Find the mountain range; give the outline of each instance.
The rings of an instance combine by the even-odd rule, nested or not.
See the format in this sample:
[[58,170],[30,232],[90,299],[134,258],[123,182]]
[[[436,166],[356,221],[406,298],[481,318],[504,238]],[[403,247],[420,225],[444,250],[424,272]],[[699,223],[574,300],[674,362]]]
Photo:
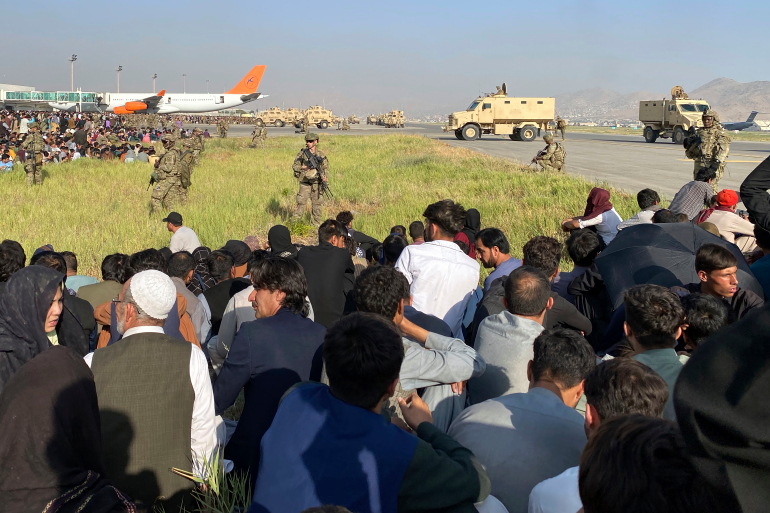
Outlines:
[[[575,92],[556,95],[557,114],[568,119],[584,119],[588,120],[611,119],[638,119],[638,101],[670,97],[670,92],[660,92],[640,91],[624,94],[601,88],[593,88]],[[722,121],[744,121],[752,110],[760,112],[757,119],[769,119],[770,109],[770,81],[760,81],[743,83],[727,78],[718,78],[692,91],[686,91],[691,98],[701,98],[707,101],[719,114]]]

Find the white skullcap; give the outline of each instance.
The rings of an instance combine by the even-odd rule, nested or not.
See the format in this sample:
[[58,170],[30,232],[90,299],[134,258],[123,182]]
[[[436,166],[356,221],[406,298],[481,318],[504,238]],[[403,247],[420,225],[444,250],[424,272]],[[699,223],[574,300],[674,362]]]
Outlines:
[[154,319],[166,319],[176,300],[176,289],[174,284],[171,279],[165,274],[156,270],[147,270],[134,275],[131,279],[129,287],[134,302],[145,312]]

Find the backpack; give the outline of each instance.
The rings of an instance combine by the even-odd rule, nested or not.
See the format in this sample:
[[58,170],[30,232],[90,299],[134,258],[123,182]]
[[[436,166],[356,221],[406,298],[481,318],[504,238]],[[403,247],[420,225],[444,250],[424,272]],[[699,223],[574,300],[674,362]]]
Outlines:
[[192,162],[193,156],[191,150],[185,150],[179,157],[178,164],[179,162],[179,174],[180,180],[182,187],[186,189],[190,187],[191,185]]
[[556,143],[557,147],[557,148],[554,154],[554,160],[557,161],[564,163],[564,162],[566,158],[566,152],[564,149],[563,145],[560,143]]

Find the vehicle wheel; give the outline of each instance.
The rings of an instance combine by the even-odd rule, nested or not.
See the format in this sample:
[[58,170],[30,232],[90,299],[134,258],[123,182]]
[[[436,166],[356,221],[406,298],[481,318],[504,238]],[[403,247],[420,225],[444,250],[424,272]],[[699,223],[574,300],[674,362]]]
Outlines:
[[685,133],[683,129],[681,127],[677,127],[674,131],[672,137],[672,142],[675,144],[682,144],[685,137]]
[[322,129],[327,129],[329,125],[327,121],[325,120],[324,120],[320,122],[318,126]]
[[657,140],[659,131],[654,130],[648,126],[649,127],[645,127],[643,134],[646,142],[651,143],[653,143]]
[[280,120],[276,120],[275,122],[275,126],[281,128],[285,126],[285,124],[284,122]]
[[480,130],[478,126],[473,124],[466,124],[462,129],[461,134],[462,132],[462,138],[467,141],[471,141],[480,138]]
[[459,140],[463,140],[463,138],[461,130],[457,129],[459,130],[455,130],[454,133],[457,139]]
[[524,127],[519,130],[519,136],[520,140],[525,142],[529,142],[533,141],[536,137],[537,133],[537,127],[529,125]]
[[519,129],[514,129],[513,133],[509,135],[509,138],[514,141],[520,141],[520,133]]
[[261,118],[257,118],[255,122],[255,124],[257,127],[261,127],[264,126],[264,123],[262,119]]

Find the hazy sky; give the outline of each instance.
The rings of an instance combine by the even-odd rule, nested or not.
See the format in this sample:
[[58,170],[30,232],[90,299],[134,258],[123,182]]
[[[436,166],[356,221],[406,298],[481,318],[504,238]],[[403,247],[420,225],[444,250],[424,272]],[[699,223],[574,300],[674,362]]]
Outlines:
[[362,113],[395,109],[446,112],[465,108],[480,90],[488,92],[505,80],[514,95],[547,96],[598,86],[624,93],[641,90],[666,92],[677,83],[689,91],[717,77],[729,77],[741,82],[770,79],[770,42],[763,30],[770,13],[770,2],[762,1],[571,2],[361,1],[289,2],[210,1],[156,2],[7,2],[2,11],[11,42],[11,55],[3,63],[0,82],[35,86],[39,90],[69,90],[69,55],[76,53],[75,86],[87,91],[116,91],[116,66],[122,65],[121,92],[152,91],[151,74],[158,73],[157,88],[181,93],[186,72],[186,92],[206,92],[206,79],[212,92],[231,88],[255,63],[268,65],[259,90],[271,96],[254,104],[261,109],[275,105],[300,106],[324,102],[336,110]]

